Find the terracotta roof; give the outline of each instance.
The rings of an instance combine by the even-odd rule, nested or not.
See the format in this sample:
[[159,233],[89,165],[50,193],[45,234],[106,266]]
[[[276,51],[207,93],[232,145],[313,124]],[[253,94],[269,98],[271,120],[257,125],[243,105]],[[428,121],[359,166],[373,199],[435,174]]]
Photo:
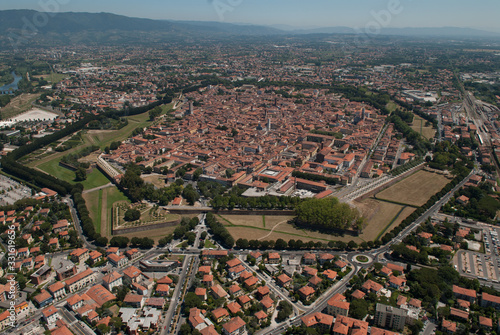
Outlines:
[[479,324],[482,326],[492,328],[493,326],[492,319],[486,317],[480,316],[479,317]]
[[223,327],[228,333],[232,333],[241,328],[247,325],[246,324],[239,316],[232,318],[231,320],[223,325]]
[[238,313],[241,309],[242,308],[241,305],[236,302],[232,302],[228,304],[227,303],[227,307],[232,314],[234,314]]
[[472,298],[476,298],[477,296],[477,294],[475,290],[463,288],[455,285],[453,285],[453,293],[456,294],[457,294],[470,297]]
[[108,290],[101,285],[99,284],[90,288],[86,293],[86,294],[100,306],[101,306],[107,302],[116,299],[116,296],[113,294]]
[[42,310],[42,314],[47,318],[54,314],[58,312],[56,308],[53,306],[49,306]]
[[90,269],[88,269],[66,280],[66,285],[71,285],[88,276],[94,273],[93,272],[91,269]]
[[212,313],[216,320],[222,317],[229,316],[229,315],[228,311],[224,308],[220,307],[212,311]]
[[315,291],[312,287],[308,286],[305,286],[298,290],[300,291],[298,292],[302,293],[304,296],[308,296],[311,295],[315,293]]
[[352,297],[354,297],[356,299],[362,299],[366,294],[363,292],[359,290],[357,290],[352,293]]

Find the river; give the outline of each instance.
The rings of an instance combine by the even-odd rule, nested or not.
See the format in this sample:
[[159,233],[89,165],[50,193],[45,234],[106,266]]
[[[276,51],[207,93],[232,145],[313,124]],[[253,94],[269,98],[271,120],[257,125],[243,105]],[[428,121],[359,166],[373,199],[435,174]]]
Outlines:
[[18,84],[22,79],[22,77],[21,76],[17,76],[15,72],[13,72],[11,73],[14,78],[14,81],[11,83],[0,87],[0,94],[10,94],[17,90],[18,90]]

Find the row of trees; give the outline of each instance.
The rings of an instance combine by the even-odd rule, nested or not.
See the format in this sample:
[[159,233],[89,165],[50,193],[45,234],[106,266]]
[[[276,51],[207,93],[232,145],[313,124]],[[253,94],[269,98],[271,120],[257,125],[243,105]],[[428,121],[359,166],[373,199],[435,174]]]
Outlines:
[[215,240],[216,240],[223,245],[228,248],[232,248],[235,242],[234,239],[224,225],[219,222],[216,218],[214,214],[210,213],[207,213],[206,218],[206,223],[210,228]]
[[210,203],[215,210],[224,209],[232,209],[236,208],[247,209],[294,209],[302,200],[297,197],[280,196],[280,197],[266,195],[261,197],[253,198],[247,198],[233,194],[231,195],[216,195]]
[[354,240],[347,243],[342,241],[330,241],[326,243],[318,241],[316,242],[312,241],[304,242],[301,240],[290,239],[288,242],[282,239],[272,240],[257,240],[255,239],[249,240],[241,238],[236,241],[235,246],[240,249],[267,250],[269,249],[284,250],[320,249],[332,249],[340,251],[345,250],[353,250],[357,249],[366,250],[382,245],[381,241],[373,241],[363,242],[358,245]]
[[397,176],[417,166],[423,162],[423,160],[422,158],[418,158],[416,159],[398,167],[390,171],[390,174],[393,176]]
[[414,150],[421,154],[423,154],[431,149],[430,142],[425,139],[422,135],[411,128],[408,123],[404,121],[402,117],[404,112],[394,112],[388,119],[389,122],[393,123],[396,130],[401,132],[406,139],[408,143],[414,146]]

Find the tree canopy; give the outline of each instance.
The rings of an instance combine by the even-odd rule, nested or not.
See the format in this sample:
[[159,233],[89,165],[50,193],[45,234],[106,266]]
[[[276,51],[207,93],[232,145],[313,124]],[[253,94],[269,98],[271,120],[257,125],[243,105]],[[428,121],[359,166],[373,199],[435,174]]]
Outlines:
[[299,204],[296,209],[298,223],[300,224],[327,229],[354,230],[361,230],[364,225],[364,220],[358,210],[349,206],[348,204],[340,203],[337,198],[328,198],[324,199],[308,199]]

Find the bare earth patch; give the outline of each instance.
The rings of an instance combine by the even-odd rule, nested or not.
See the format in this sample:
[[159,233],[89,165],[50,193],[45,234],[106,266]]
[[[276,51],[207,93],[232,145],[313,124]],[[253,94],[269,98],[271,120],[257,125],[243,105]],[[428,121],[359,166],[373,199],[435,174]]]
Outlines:
[[360,237],[363,241],[374,241],[377,237],[399,213],[400,213],[396,221],[386,230],[389,231],[403,221],[415,209],[411,207],[408,207],[401,212],[404,206],[380,201],[371,198],[367,198],[361,202],[354,202],[354,204],[360,211],[365,218],[367,223],[366,229],[364,228]]

